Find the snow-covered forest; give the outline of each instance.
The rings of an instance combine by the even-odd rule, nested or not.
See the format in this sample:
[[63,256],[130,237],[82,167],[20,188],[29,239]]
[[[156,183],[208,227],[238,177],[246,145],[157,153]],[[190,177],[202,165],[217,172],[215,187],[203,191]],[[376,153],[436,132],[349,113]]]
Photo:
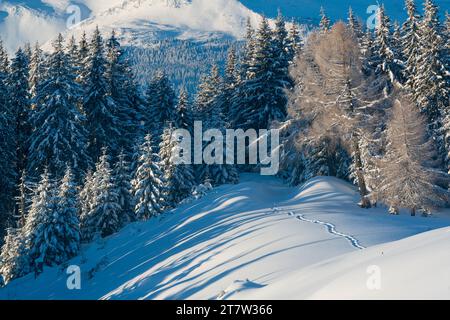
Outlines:
[[[265,17],[257,27],[248,22],[245,43],[221,44],[217,56],[224,56],[222,49],[230,47],[225,59],[202,76],[195,94],[182,83],[184,79],[197,77],[199,70],[183,70],[161,63],[155,64],[143,73],[154,75],[150,78],[142,78],[142,64],[155,59],[158,53],[123,48],[115,34],[102,34],[99,29],[78,39],[59,36],[54,40],[52,52],[44,52],[40,45],[25,45],[10,58],[0,44],[0,234],[2,248],[0,258],[0,285],[32,273],[39,275],[45,267],[61,265],[77,255],[82,245],[115,234],[131,222],[154,219],[217,186],[239,183],[239,172],[253,172],[257,166],[173,164],[172,153],[178,146],[171,133],[175,129],[193,130],[193,121],[202,121],[204,129],[280,129],[282,133],[282,170],[278,173],[289,185],[298,186],[316,176],[334,176],[354,183],[359,191],[361,208],[386,205],[388,213],[396,215],[403,209],[408,209],[412,215],[430,215],[436,209],[450,205],[450,93],[450,15],[442,13],[432,0],[424,0],[424,14],[420,15],[413,0],[406,0],[408,19],[402,23],[392,22],[382,6],[376,30],[366,30],[364,23],[349,10],[348,20],[332,23],[323,9],[320,26],[305,37],[300,37],[300,26],[286,22],[280,12],[272,28]],[[163,58],[167,62],[183,55],[176,50]]]

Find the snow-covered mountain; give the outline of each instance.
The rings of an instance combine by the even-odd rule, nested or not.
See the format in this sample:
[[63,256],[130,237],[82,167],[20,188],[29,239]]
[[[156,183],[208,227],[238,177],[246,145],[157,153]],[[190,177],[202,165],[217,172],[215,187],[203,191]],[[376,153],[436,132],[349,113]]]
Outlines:
[[[129,36],[131,41],[144,42],[148,39],[171,37],[193,39],[202,39],[227,35],[239,38],[243,33],[243,24],[248,15],[255,23],[259,18],[262,13],[273,18],[279,8],[287,16],[306,23],[317,23],[319,19],[319,10],[322,5],[333,20],[346,19],[348,7],[351,6],[358,16],[365,21],[374,13],[369,8],[378,2],[370,0],[212,0],[2,0],[0,4],[0,34],[11,52],[24,42],[37,40],[42,43],[54,37],[57,33],[66,31],[67,21],[71,22],[75,12],[84,22],[79,27],[89,29],[97,25],[106,29],[116,28],[124,35]],[[402,21],[405,17],[404,0],[378,1],[384,3],[392,20]],[[440,7],[441,15],[450,8],[450,0],[434,0]],[[77,26],[72,33],[79,33]],[[417,1],[419,9],[422,1]]]
[[[261,19],[260,15],[250,10],[236,0],[125,0],[101,1],[83,0],[79,1],[65,0],[9,1],[0,4],[0,11],[4,13],[0,21],[0,33],[7,44],[9,51],[13,51],[19,45],[27,41],[33,41],[46,42],[60,32],[79,36],[83,31],[90,32],[97,26],[104,32],[108,33],[114,29],[126,44],[145,45],[148,41],[168,38],[202,40],[226,38],[240,38],[244,35],[246,19],[249,17],[255,25]],[[82,22],[77,24],[73,23],[78,16]]]
[[78,34],[82,31],[91,32],[97,25],[104,32],[117,31],[125,43],[131,43],[142,46],[152,40],[168,38],[202,40],[208,40],[213,38],[228,37],[241,38],[244,34],[246,20],[249,16],[255,25],[261,17],[245,7],[237,1],[232,0],[129,0],[123,2],[84,21],[68,32]]
[[[448,214],[442,213],[430,218],[388,215],[386,208],[362,209],[356,205],[359,198],[354,186],[332,177],[318,177],[308,182],[302,187],[288,187],[276,178],[245,174],[238,185],[225,185],[213,190],[203,198],[182,206],[158,219],[131,224],[117,234],[83,247],[81,254],[64,267],[47,268],[36,280],[32,274],[12,282],[0,291],[0,299],[296,299],[319,298],[367,298],[371,299],[426,298],[450,299],[448,283],[450,232],[450,220]],[[81,290],[68,290],[66,268],[70,265],[80,266],[81,274]],[[367,282],[379,275],[379,281]]]

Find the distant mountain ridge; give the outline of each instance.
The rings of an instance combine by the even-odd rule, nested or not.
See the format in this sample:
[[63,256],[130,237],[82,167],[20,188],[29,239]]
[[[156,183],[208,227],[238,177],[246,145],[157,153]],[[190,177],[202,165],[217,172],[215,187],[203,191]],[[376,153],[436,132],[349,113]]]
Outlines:
[[[173,39],[201,41],[212,39],[232,38],[239,39],[244,35],[246,21],[248,16],[255,25],[262,19],[260,15],[250,10],[236,0],[117,0],[107,1],[81,0],[40,0],[24,1],[9,0],[0,4],[0,33],[10,52],[15,51],[17,47],[27,41],[44,43],[53,38],[58,33],[79,36],[83,31],[90,32],[97,26],[105,33],[109,33],[114,29],[125,44],[133,44],[142,46],[151,41],[169,38]],[[77,5],[80,10],[81,22],[67,29],[66,22],[72,13],[73,5]]]

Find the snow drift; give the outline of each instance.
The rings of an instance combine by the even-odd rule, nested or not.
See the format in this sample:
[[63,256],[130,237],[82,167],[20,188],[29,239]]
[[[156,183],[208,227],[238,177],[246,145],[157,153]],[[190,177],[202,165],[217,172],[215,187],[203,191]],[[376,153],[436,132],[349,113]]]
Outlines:
[[[46,269],[36,280],[33,275],[14,281],[0,291],[0,299],[245,299],[346,298],[448,298],[448,283],[445,279],[450,262],[447,248],[450,244],[450,229],[432,230],[450,226],[449,216],[443,214],[429,218],[387,215],[385,208],[366,210],[356,207],[358,195],[353,186],[334,178],[315,178],[300,188],[287,187],[275,178],[244,174],[241,184],[224,186],[214,190],[203,198],[182,206],[158,219],[130,225],[117,234],[84,247],[81,254],[66,266]],[[78,265],[82,271],[81,290],[68,290],[66,269],[68,265]],[[378,264],[381,271],[381,290],[371,292],[367,287],[367,267]],[[359,248],[352,239],[357,240]]]

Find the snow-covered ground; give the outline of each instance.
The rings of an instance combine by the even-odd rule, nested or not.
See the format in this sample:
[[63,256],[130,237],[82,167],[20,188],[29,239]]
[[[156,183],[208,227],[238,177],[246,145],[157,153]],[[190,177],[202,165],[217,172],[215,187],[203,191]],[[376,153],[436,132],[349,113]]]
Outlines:
[[334,178],[315,178],[300,188],[290,188],[276,178],[250,175],[243,175],[241,184],[219,187],[202,199],[183,206],[159,219],[130,225],[116,235],[84,247],[80,256],[71,261],[70,265],[79,265],[82,272],[82,290],[69,291],[66,285],[67,276],[64,268],[48,268],[36,279],[31,275],[13,282],[0,291],[0,299],[233,299],[362,298],[450,298],[450,227],[450,217],[444,213],[430,218],[388,215],[385,208],[365,210],[355,206],[358,196],[353,186]]

